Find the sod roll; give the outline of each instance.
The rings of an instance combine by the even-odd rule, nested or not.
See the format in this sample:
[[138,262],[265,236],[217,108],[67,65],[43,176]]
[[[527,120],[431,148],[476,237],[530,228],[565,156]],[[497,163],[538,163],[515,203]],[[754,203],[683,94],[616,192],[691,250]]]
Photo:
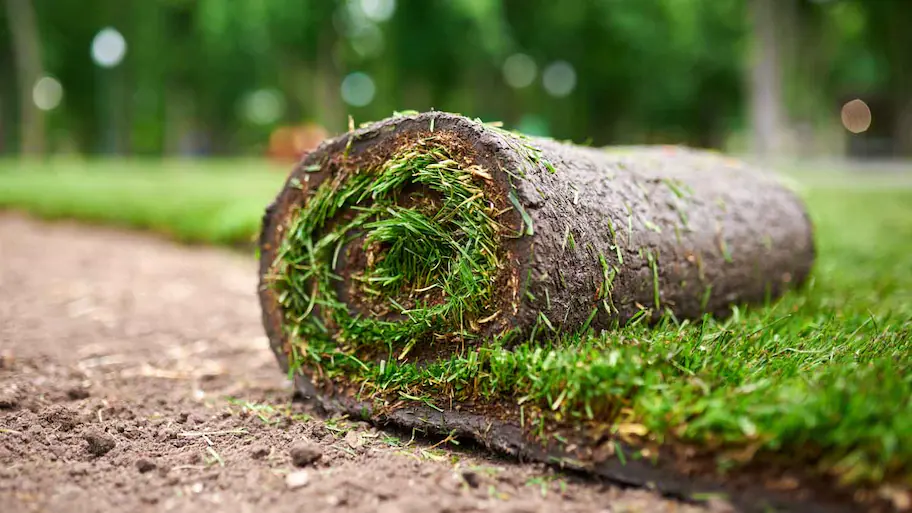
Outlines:
[[[260,293],[265,328],[282,367],[294,375],[298,388],[330,409],[398,425],[472,437],[497,450],[546,461],[567,451],[532,444],[529,416],[535,414],[533,399],[521,413],[516,403],[524,391],[507,388],[492,369],[513,365],[511,373],[533,360],[529,347],[547,350],[564,339],[629,323],[727,314],[733,305],[769,301],[806,278],[814,260],[812,228],[800,199],[769,176],[723,155],[674,147],[590,148],[519,135],[456,115],[437,112],[399,116],[359,128],[321,145],[298,165],[264,217],[260,245]],[[510,359],[520,345],[525,359]]]
[[494,337],[537,337],[584,328],[603,329],[644,316],[654,318],[667,312],[681,318],[726,313],[733,304],[767,300],[805,279],[814,259],[811,224],[799,199],[770,177],[718,154],[672,147],[598,149],[523,137],[452,114],[428,113],[383,120],[324,143],[297,167],[264,218],[261,240],[261,297],[267,329],[275,347],[286,357],[294,342],[304,344],[316,336],[341,347],[418,348],[422,356],[450,343],[479,344]]

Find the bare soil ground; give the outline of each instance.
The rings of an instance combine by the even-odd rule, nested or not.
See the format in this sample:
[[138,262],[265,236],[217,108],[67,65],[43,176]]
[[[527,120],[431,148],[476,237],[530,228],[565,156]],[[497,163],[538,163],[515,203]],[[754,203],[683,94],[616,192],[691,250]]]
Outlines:
[[490,456],[477,450],[378,429],[351,420],[320,418],[304,404],[291,402],[292,389],[276,366],[260,324],[260,310],[255,296],[256,262],[251,257],[215,249],[180,246],[149,236],[71,224],[48,224],[9,214],[0,214],[0,503],[3,511],[198,511],[204,508],[225,511],[613,511],[688,511],[729,509],[724,503],[697,505],[666,500],[646,490],[623,490],[611,484]]

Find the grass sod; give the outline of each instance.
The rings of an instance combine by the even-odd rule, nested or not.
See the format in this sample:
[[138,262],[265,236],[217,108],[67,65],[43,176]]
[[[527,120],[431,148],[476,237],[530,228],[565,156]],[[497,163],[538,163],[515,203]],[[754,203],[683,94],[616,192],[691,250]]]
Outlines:
[[[465,355],[460,366],[441,364],[433,372],[442,379],[432,388],[414,386],[431,372],[391,362],[393,369],[371,367],[374,382],[385,394],[431,401],[431,390],[470,390],[462,383],[481,375],[489,398],[509,397],[510,390],[520,390],[512,398],[528,407],[537,396],[543,415],[556,416],[577,410],[585,414],[585,398],[604,398],[623,407],[616,420],[624,430],[642,430],[647,438],[687,440],[706,445],[757,448],[756,458],[764,452],[784,455],[857,484],[889,480],[909,485],[912,448],[903,440],[912,429],[912,384],[909,369],[912,308],[912,189],[905,187],[874,187],[872,183],[893,182],[893,175],[881,175],[874,181],[841,174],[835,181],[818,182],[802,192],[815,223],[819,258],[809,285],[768,306],[740,309],[730,320],[681,323],[669,319],[654,329],[636,324],[581,340],[565,339],[552,344],[562,350],[547,359],[532,346],[511,354]],[[148,163],[116,162],[21,166],[0,162],[0,206],[49,215],[148,228],[187,240],[231,243],[250,240],[258,228],[263,206],[279,187],[283,176],[263,171],[264,164],[210,163],[162,170]],[[558,357],[588,349],[598,356],[585,374]],[[719,450],[720,465],[740,465],[751,451]],[[547,373],[510,374],[519,358],[539,364]],[[241,236],[225,237],[228,226],[249,226]],[[552,410],[567,380],[578,381]],[[485,367],[471,358],[487,358],[498,366]],[[222,205],[215,219],[206,205]],[[437,405],[446,406],[446,394],[440,394]],[[527,409],[527,425],[533,421],[532,408]]]
[[[451,262],[436,251],[418,274],[391,259],[379,277],[369,263],[366,274],[386,280],[396,276],[400,289],[381,291],[362,288],[406,314],[407,322],[381,321],[350,314],[345,304],[333,298],[330,267],[330,250],[352,227],[385,227],[418,234],[415,222],[389,209],[387,169],[411,170],[417,180],[427,159],[414,154],[393,156],[380,171],[368,169],[325,183],[293,219],[283,240],[272,279],[285,313],[285,326],[292,338],[291,373],[303,368],[319,382],[343,383],[358,391],[358,400],[373,400],[380,406],[401,400],[416,401],[441,411],[460,403],[513,411],[512,405],[520,404],[520,413],[513,412],[526,431],[545,439],[564,427],[577,425],[606,426],[644,444],[682,444],[713,449],[723,470],[770,456],[809,471],[835,475],[846,484],[870,485],[889,481],[908,486],[912,475],[912,451],[902,440],[904,432],[912,432],[911,383],[908,377],[910,320],[908,302],[902,301],[877,315],[868,304],[860,311],[847,299],[841,308],[824,308],[836,296],[817,295],[818,282],[763,308],[737,309],[729,320],[679,321],[667,315],[657,326],[645,326],[645,315],[624,326],[596,334],[589,331],[546,338],[547,329],[532,329],[532,340],[517,342],[509,331],[477,345],[464,346],[441,359],[416,363],[403,359],[418,341],[458,325],[453,336],[472,337],[465,329],[465,316],[479,318],[482,310],[446,307],[447,312],[460,311],[459,323],[426,304],[405,308],[387,293],[410,297],[429,286],[449,291],[451,281],[422,271]],[[327,220],[325,204],[353,208],[362,214],[344,228],[322,235],[312,219]],[[381,207],[360,204],[375,186],[381,192]],[[318,284],[308,287],[315,265],[323,265]],[[476,196],[473,191],[464,191],[452,205]],[[457,267],[474,261],[464,255],[451,264]],[[382,220],[369,222],[367,216],[389,211]],[[399,279],[407,275],[427,277],[419,282]],[[481,267],[488,284],[493,267]],[[551,322],[540,314],[540,324],[553,330]],[[296,271],[290,263],[311,262]],[[496,240],[485,239],[485,247],[496,247]],[[315,316],[314,304],[326,308]]]
[[47,219],[78,219],[83,221],[158,232],[183,242],[251,246],[259,228],[263,206],[270,201],[286,176],[288,167],[260,161],[229,160],[215,161],[174,160],[162,162],[150,160],[58,160],[16,162],[0,160],[0,208],[21,210]]
[[666,321],[658,327],[632,326],[598,335],[569,336],[547,343],[524,343],[507,352],[496,343],[425,367],[399,363],[392,357],[382,366],[348,358],[335,345],[309,342],[304,357],[322,369],[330,379],[342,378],[360,383],[364,395],[413,397],[445,406],[449,400],[482,402],[515,401],[527,405],[526,428],[545,430],[544,421],[597,420],[641,428],[644,436],[729,448],[732,458],[721,457],[720,465],[740,465],[734,449],[756,445],[760,449],[791,454],[839,475],[847,483],[877,483],[889,476],[908,481],[912,454],[902,440],[912,427],[909,399],[912,388],[909,376],[909,318],[895,313],[873,314],[866,308],[810,313],[835,299],[816,291],[823,288],[815,281],[804,295],[790,295],[773,305],[720,322],[709,319],[696,323]]

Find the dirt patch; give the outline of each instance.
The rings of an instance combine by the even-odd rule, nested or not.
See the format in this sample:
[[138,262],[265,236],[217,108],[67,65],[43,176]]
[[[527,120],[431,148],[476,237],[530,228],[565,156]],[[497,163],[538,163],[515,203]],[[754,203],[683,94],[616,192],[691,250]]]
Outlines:
[[[204,507],[228,511],[345,511],[698,511],[698,506],[665,500],[646,490],[623,490],[608,483],[491,457],[485,453],[400,433],[387,432],[347,419],[322,419],[305,405],[291,402],[292,388],[278,370],[262,330],[256,296],[256,263],[251,257],[205,248],[180,247],[151,237],[66,224],[45,224],[15,216],[0,214],[0,500],[4,511],[197,511]],[[726,505],[711,503],[710,508],[724,510]]]

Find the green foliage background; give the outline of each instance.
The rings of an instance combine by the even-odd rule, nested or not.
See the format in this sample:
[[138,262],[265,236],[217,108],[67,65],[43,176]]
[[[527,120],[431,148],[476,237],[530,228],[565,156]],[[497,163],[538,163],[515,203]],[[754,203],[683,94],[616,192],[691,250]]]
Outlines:
[[[746,0],[425,0],[217,0],[32,0],[40,34],[45,72],[59,79],[65,90],[64,103],[50,114],[51,147],[83,151],[154,154],[182,152],[180,137],[194,134],[196,151],[226,154],[260,152],[274,126],[312,121],[337,132],[345,129],[348,113],[358,121],[383,118],[394,110],[435,108],[505,122],[507,127],[598,144],[642,142],[683,142],[703,146],[722,146],[747,126],[746,76],[754,43]],[[839,106],[851,95],[882,96],[893,107],[912,96],[907,90],[912,60],[912,41],[901,20],[912,20],[912,4],[903,0],[776,0],[782,21],[783,84],[789,119],[805,127],[838,127]],[[0,10],[0,144],[10,150],[16,147],[17,130],[15,69],[7,13]],[[104,71],[92,63],[89,50],[93,36],[106,25],[116,27],[126,38],[129,52],[121,67]],[[285,101],[282,117],[260,126],[245,118],[242,106],[251,93],[260,89],[276,90]],[[576,71],[577,85],[570,95],[556,99],[542,88],[541,71],[555,61],[567,61]],[[352,71],[370,74],[377,93],[366,107],[350,107],[340,99],[340,81]],[[512,89],[503,81],[503,60],[516,53],[528,54],[537,64],[536,80],[526,88]],[[371,19],[364,10],[383,3],[395,7],[389,19]]]

